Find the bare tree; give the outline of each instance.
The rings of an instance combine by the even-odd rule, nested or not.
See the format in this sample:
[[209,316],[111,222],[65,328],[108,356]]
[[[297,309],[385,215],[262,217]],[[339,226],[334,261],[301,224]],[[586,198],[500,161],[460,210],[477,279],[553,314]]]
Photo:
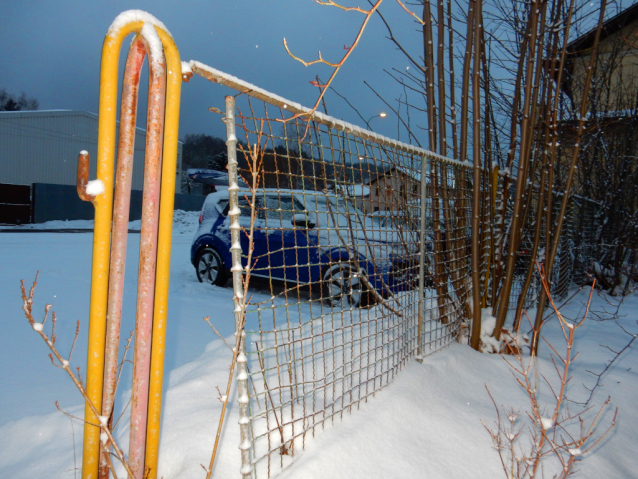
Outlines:
[[2,88],[0,91],[0,111],[14,111],[33,110],[37,110],[39,106],[38,100],[27,96],[23,91],[19,97],[12,94],[7,93],[6,89]]

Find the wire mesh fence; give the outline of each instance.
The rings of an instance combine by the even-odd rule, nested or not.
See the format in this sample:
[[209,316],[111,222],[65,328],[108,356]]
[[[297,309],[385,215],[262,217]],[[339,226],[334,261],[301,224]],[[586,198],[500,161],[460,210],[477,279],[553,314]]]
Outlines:
[[594,278],[598,281],[600,287],[615,295],[623,295],[627,293],[631,282],[636,283],[638,276],[638,255],[635,248],[635,243],[630,236],[609,238],[608,224],[609,214],[604,205],[590,199],[574,195],[571,199],[570,217],[571,221],[571,229],[569,257],[573,265],[573,282],[579,285],[590,284]]
[[[567,296],[570,285],[574,282],[579,283],[586,275],[586,260],[595,249],[595,242],[592,232],[596,228],[595,209],[591,201],[581,198],[571,197],[567,211],[567,215],[563,228],[551,277],[549,281],[552,297],[559,300]],[[539,188],[530,185],[528,192],[520,243],[518,250],[513,282],[508,309],[512,311],[516,310],[532,257],[543,268],[547,247],[548,229],[547,224],[549,219],[549,234],[551,238],[555,227],[563,196],[558,192],[552,193],[551,214],[547,215],[547,208],[542,208],[540,218],[540,229],[536,254],[533,255],[538,215]],[[535,308],[540,296],[542,285],[537,268],[533,264],[533,271],[529,288],[523,302],[523,309]],[[506,207],[504,219],[498,215],[495,219],[495,229],[498,237],[500,224],[505,225],[503,242],[506,245],[494,248],[506,253],[509,246],[509,228],[512,212],[512,200],[510,199]],[[499,185],[499,201],[502,201],[502,181]],[[498,204],[496,210],[501,211]]]
[[[483,169],[479,186],[473,183],[472,166],[361,129],[318,112],[300,117],[308,109],[193,61],[193,72],[241,92],[226,99],[229,188],[207,196],[202,223],[210,226],[211,236],[204,252],[212,266],[203,272],[223,280],[232,272],[236,320],[241,337],[238,360],[238,385],[243,478],[273,477],[292,464],[310,437],[354,410],[390,382],[410,357],[418,359],[467,336],[473,313],[471,269],[471,220],[473,191],[480,190],[479,263],[483,304],[493,304],[508,244],[511,209],[503,187],[504,175]],[[562,298],[592,258],[601,210],[586,201],[571,201],[551,281],[553,297]],[[510,308],[515,309],[531,258],[538,219],[539,191],[530,184]],[[541,238],[537,258],[542,264],[547,235],[553,228],[561,200],[555,195],[551,213],[540,215]],[[536,271],[523,307],[535,307],[541,287]],[[240,307],[245,291],[270,299],[248,302],[244,316]]]
[[[293,462],[309,436],[355,409],[391,381],[409,357],[426,355],[459,338],[461,322],[470,317],[471,305],[469,218],[472,188],[468,165],[431,155],[422,150],[356,131],[325,116],[309,122],[297,118],[287,109],[248,96],[239,96],[234,114],[238,188],[208,196],[222,218],[217,230],[231,229],[235,220],[241,230],[242,270],[249,269],[251,287],[268,293],[268,301],[250,303],[246,311],[244,349],[247,373],[237,377],[247,385],[248,414],[241,418],[249,432],[242,446],[250,449],[250,462],[241,470],[245,477],[272,477]],[[252,260],[248,265],[249,233],[252,224]],[[232,208],[235,193],[237,209]]]

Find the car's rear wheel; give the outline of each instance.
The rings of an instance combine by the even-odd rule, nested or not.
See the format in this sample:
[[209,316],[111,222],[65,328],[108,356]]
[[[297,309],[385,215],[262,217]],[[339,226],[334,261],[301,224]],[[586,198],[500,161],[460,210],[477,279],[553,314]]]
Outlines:
[[199,281],[221,286],[225,284],[227,280],[227,276],[221,256],[216,249],[209,247],[203,247],[198,253],[196,257],[195,265],[197,276]]
[[357,268],[348,263],[338,263],[327,267],[322,276],[322,286],[323,298],[327,300],[331,306],[338,307],[342,309],[356,308],[364,305],[367,301],[369,294],[365,285],[361,278],[362,273],[359,272]]

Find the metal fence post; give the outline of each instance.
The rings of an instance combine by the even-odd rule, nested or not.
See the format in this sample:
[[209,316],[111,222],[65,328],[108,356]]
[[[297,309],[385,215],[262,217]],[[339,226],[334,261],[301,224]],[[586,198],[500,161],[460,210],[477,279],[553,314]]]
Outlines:
[[426,179],[427,175],[427,161],[426,157],[422,157],[421,173],[420,206],[420,227],[419,250],[419,281],[418,316],[417,351],[416,361],[422,362],[423,358],[422,343],[423,317],[425,276],[425,242],[426,220],[426,207],[427,185]]
[[241,469],[242,478],[250,479],[252,474],[251,455],[248,378],[247,365],[247,358],[245,352],[245,329],[242,325],[242,309],[240,304],[244,294],[241,258],[242,252],[240,239],[241,229],[239,222],[240,211],[238,203],[238,167],[236,147],[237,143],[235,132],[235,100],[233,96],[226,96],[226,114],[225,121],[226,125],[229,185],[228,189],[229,199],[229,208],[231,239],[232,268],[236,329],[235,334],[241,337],[237,359],[238,374],[237,375],[240,431]]

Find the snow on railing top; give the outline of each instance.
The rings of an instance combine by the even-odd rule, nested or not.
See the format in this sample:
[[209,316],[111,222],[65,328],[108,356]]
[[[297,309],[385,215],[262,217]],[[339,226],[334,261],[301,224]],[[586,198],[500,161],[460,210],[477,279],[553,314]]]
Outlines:
[[144,23],[143,27],[140,32],[142,36],[148,44],[150,52],[148,52],[153,69],[154,74],[157,78],[162,75],[164,71],[162,66],[164,57],[163,52],[163,45],[154,27],[151,23]]
[[156,26],[164,30],[172,39],[172,36],[169,31],[163,23],[155,17],[149,13],[141,10],[128,10],[121,13],[114,19],[107,32],[107,36],[115,36],[119,30],[128,24],[134,22],[139,21]]
[[[294,114],[311,112],[311,109],[277,95],[238,78],[215,69],[198,61],[192,60],[188,62],[182,62],[182,74],[196,73],[210,81],[224,85],[284,109]],[[311,116],[314,121],[335,129],[340,130],[379,144],[385,144],[402,151],[448,164],[469,168],[473,166],[471,162],[452,159],[430,151],[386,137],[352,124],[324,114],[318,111],[314,111]]]

